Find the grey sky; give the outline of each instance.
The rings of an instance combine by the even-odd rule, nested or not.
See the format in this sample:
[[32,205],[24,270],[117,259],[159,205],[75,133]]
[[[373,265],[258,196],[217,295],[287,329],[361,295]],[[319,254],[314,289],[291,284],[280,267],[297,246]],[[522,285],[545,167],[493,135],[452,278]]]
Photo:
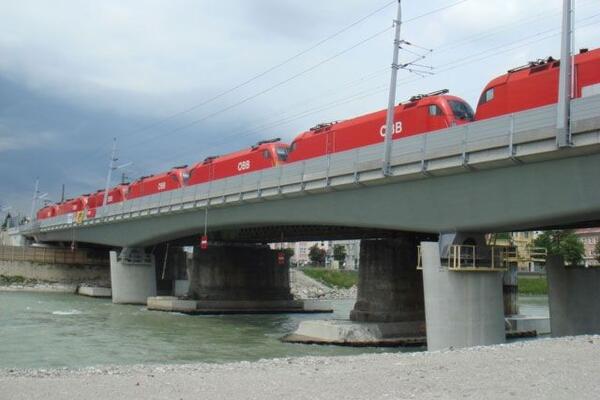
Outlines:
[[[208,155],[237,150],[262,139],[279,136],[287,140],[319,122],[348,118],[385,107],[392,34],[391,29],[297,78],[229,110],[221,111],[301,72],[390,26],[396,10],[394,4],[294,61],[217,100],[143,131],[155,121],[203,102],[307,48],[389,2],[385,0],[250,0],[36,1],[0,1],[0,175],[4,182],[0,202],[12,204],[15,209],[27,210],[36,175],[40,177],[42,191],[48,191],[52,200],[59,197],[61,182],[66,184],[68,196],[100,189],[105,178],[111,137],[118,137],[121,160],[135,162],[127,172],[133,177],[200,160]],[[482,87],[494,76],[529,60],[559,54],[560,0],[469,0],[451,8],[405,24],[402,37],[420,46],[435,49],[423,63],[435,67],[436,75],[424,79],[402,71],[397,100],[444,87],[474,103]],[[600,0],[576,0],[577,26],[576,47],[600,47]],[[403,9],[406,20],[459,0],[405,1]],[[413,56],[403,51],[400,56],[407,61]]]

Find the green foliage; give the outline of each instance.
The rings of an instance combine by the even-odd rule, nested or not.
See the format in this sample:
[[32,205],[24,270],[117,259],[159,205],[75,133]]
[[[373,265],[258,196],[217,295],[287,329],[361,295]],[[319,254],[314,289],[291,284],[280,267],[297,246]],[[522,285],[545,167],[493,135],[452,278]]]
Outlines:
[[309,250],[309,258],[313,264],[318,265],[323,265],[325,261],[326,252],[325,250],[320,248],[317,244],[314,244]]
[[11,219],[11,214],[9,213],[7,213],[2,224],[0,228],[3,230],[6,230],[8,227],[9,229],[9,222]]
[[294,256],[295,252],[293,248],[284,248],[286,249],[282,249],[282,253],[283,251],[286,256],[286,260],[287,258],[288,260]]
[[336,244],[333,249],[333,259],[342,263],[344,262],[347,254],[346,253],[346,248],[344,245]]
[[518,293],[526,295],[544,295],[548,294],[548,288],[547,281],[545,276],[535,277],[521,277],[521,275],[518,279]]
[[0,285],[7,286],[5,285],[18,284],[18,285],[25,284],[34,284],[38,282],[38,281],[39,280],[26,278],[22,276],[14,276],[0,275]]
[[358,282],[358,273],[355,271],[347,271],[331,270],[320,268],[306,268],[302,270],[306,275],[330,287],[349,288],[356,285]]
[[574,234],[572,230],[552,230],[550,231],[545,231],[535,239],[534,244],[537,247],[543,247],[547,249],[549,255],[561,255],[567,264],[574,265],[579,264],[583,261],[584,251],[584,247],[583,243],[578,236]]

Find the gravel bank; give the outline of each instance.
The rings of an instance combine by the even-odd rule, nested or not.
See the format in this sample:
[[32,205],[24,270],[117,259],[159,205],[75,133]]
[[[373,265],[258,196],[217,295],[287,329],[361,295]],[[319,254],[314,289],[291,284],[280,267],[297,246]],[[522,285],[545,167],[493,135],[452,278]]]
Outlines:
[[83,397],[87,400],[126,399],[381,399],[576,399],[599,399],[600,393],[600,336],[581,336],[575,338],[545,339],[512,344],[441,352],[401,353],[324,358],[316,357],[266,360],[225,364],[202,364],[171,366],[145,366],[98,368],[75,370],[0,370],[0,399],[70,399]]
[[290,269],[290,282],[291,292],[295,299],[319,299],[328,300],[355,299],[357,294],[357,290],[356,286],[348,289],[340,288],[331,288],[317,281],[306,275],[300,270],[294,269]]

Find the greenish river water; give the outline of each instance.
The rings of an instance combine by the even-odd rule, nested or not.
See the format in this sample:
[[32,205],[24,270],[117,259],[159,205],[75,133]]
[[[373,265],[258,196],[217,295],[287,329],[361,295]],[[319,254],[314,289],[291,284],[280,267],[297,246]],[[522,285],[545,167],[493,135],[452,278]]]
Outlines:
[[[309,355],[347,355],[371,352],[414,351],[419,349],[384,349],[288,344],[279,341],[280,337],[293,331],[301,320],[310,319],[347,318],[354,301],[348,300],[330,301],[335,310],[334,314],[315,314],[199,316],[149,311],[140,306],[113,305],[109,300],[94,299],[66,294],[19,292],[0,292],[0,368],[24,368],[79,367],[115,364],[213,362],[222,362]],[[548,315],[547,299],[528,297],[521,299],[521,313],[532,315]]]

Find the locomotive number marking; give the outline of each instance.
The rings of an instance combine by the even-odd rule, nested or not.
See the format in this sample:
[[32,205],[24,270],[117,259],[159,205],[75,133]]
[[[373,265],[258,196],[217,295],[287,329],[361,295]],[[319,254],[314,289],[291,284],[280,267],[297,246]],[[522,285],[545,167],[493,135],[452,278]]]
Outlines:
[[251,165],[251,164],[250,160],[246,160],[238,163],[237,168],[238,171],[242,171],[250,169]]
[[158,183],[158,188],[159,192],[161,190],[165,190],[166,188],[166,182],[162,182]]
[[[403,128],[402,123],[402,121],[397,121],[393,126],[393,130],[392,135],[399,134],[401,133]],[[386,126],[385,124],[381,126],[380,131],[380,135],[383,137],[385,137]]]

